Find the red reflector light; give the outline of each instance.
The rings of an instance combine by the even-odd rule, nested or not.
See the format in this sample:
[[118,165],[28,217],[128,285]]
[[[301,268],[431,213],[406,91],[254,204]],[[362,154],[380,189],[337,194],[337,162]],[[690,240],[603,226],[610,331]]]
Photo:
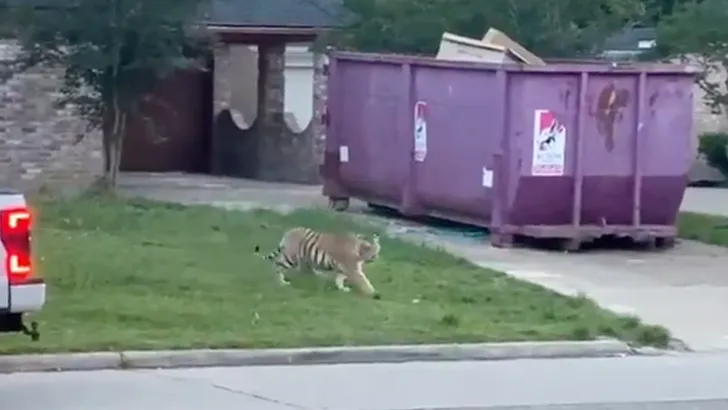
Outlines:
[[28,209],[24,207],[14,208],[0,210],[0,240],[4,246],[5,254],[5,271],[10,284],[20,284],[26,282],[32,274],[31,257],[31,228],[32,216]]

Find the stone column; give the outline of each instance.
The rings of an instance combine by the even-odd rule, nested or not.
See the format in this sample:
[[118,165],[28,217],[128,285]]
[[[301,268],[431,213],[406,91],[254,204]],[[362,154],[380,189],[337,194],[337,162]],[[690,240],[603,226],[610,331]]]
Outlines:
[[259,120],[258,127],[259,149],[259,162],[258,177],[262,180],[307,183],[317,183],[318,164],[315,158],[313,132],[309,129],[301,133],[296,133],[289,129],[285,120],[285,44],[276,44],[259,48]]
[[300,133],[296,133],[289,129],[285,120],[285,44],[269,44],[259,47],[258,115],[255,128],[257,144],[257,168],[256,177],[261,180],[306,183],[318,183],[318,164],[315,158],[313,133],[310,128]]
[[287,161],[285,147],[288,144],[284,119],[285,57],[285,44],[259,45],[258,66],[258,117],[256,125],[256,137],[258,141],[258,164],[257,175],[259,179],[270,181],[285,181],[287,177],[287,172],[293,164],[286,164]]
[[312,130],[313,134],[313,154],[317,164],[322,165],[325,147],[326,133],[325,115],[327,111],[328,60],[328,56],[325,52],[321,53],[317,52],[314,56],[314,89],[313,93],[314,114]]
[[258,93],[258,108],[259,116],[269,122],[283,115],[284,111],[285,95],[285,44],[278,44],[274,45],[259,46],[258,69],[259,74]]
[[226,164],[231,161],[226,154],[228,144],[223,141],[225,137],[225,131],[219,127],[218,121],[218,117],[223,110],[229,109],[231,104],[233,87],[230,81],[233,69],[233,60],[231,56],[231,45],[226,43],[222,43],[217,45],[214,51],[213,94],[213,115],[211,127],[212,131],[211,136],[210,157],[210,172],[214,175],[219,175],[224,174],[230,169]]

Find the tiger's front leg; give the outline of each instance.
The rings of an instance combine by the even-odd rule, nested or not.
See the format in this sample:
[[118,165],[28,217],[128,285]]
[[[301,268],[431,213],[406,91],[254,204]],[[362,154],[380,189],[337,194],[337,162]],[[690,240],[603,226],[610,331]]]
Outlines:
[[364,263],[360,262],[356,265],[355,269],[351,271],[348,278],[354,283],[361,293],[368,296],[374,296],[378,294],[375,289],[367,277],[362,268]]

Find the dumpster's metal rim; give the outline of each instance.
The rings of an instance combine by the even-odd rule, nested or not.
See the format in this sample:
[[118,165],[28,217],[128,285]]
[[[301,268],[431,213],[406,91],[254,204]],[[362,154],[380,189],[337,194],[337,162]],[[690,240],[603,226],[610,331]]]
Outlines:
[[692,76],[700,70],[688,65],[656,63],[613,63],[606,61],[601,65],[576,61],[572,63],[560,63],[537,67],[518,64],[500,64],[465,61],[459,61],[439,60],[432,57],[396,54],[387,54],[355,52],[334,50],[329,53],[330,58],[342,60],[396,64],[412,64],[424,66],[450,68],[465,68],[475,70],[503,70],[511,72],[562,73],[589,73],[634,74],[644,72],[654,74],[688,75]]

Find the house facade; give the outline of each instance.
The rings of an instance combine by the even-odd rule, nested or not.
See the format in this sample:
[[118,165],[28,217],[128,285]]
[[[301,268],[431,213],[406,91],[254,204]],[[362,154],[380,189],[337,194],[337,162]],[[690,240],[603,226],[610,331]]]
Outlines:
[[[644,27],[638,27],[625,30],[611,38],[607,42],[603,57],[611,59],[634,59],[638,54],[654,47],[656,43],[656,32],[654,28]],[[705,92],[695,84],[694,89],[694,105],[693,112],[695,136],[710,132],[728,132],[728,113],[715,114],[704,102]],[[710,73],[709,81],[723,84],[727,77],[725,71]],[[684,63],[679,60],[675,63]]]
[[103,167],[101,140],[98,131],[88,131],[86,122],[77,116],[72,107],[56,107],[55,100],[59,95],[61,70],[54,68],[37,68],[21,73],[14,73],[9,67],[18,51],[17,44],[11,40],[0,40],[0,186],[22,189],[27,192],[48,190],[77,191],[86,187],[100,175]]
[[[324,57],[308,51],[308,44],[313,43],[321,31],[334,27],[340,21],[341,5],[339,0],[214,0],[205,18],[208,27],[221,40],[209,58],[207,70],[178,72],[161,82],[151,99],[162,103],[142,104],[142,116],[129,119],[122,159],[122,170],[199,172],[276,181],[316,183],[324,133],[320,118],[325,100]],[[13,73],[8,65],[17,49],[11,39],[0,43],[0,184],[25,190],[78,191],[100,176],[103,167],[101,141],[98,131],[88,131],[84,120],[76,115],[72,107],[55,107],[60,88],[61,69],[46,67],[23,73]],[[149,127],[145,118],[155,118],[155,127]],[[308,98],[302,94],[309,87]]]

